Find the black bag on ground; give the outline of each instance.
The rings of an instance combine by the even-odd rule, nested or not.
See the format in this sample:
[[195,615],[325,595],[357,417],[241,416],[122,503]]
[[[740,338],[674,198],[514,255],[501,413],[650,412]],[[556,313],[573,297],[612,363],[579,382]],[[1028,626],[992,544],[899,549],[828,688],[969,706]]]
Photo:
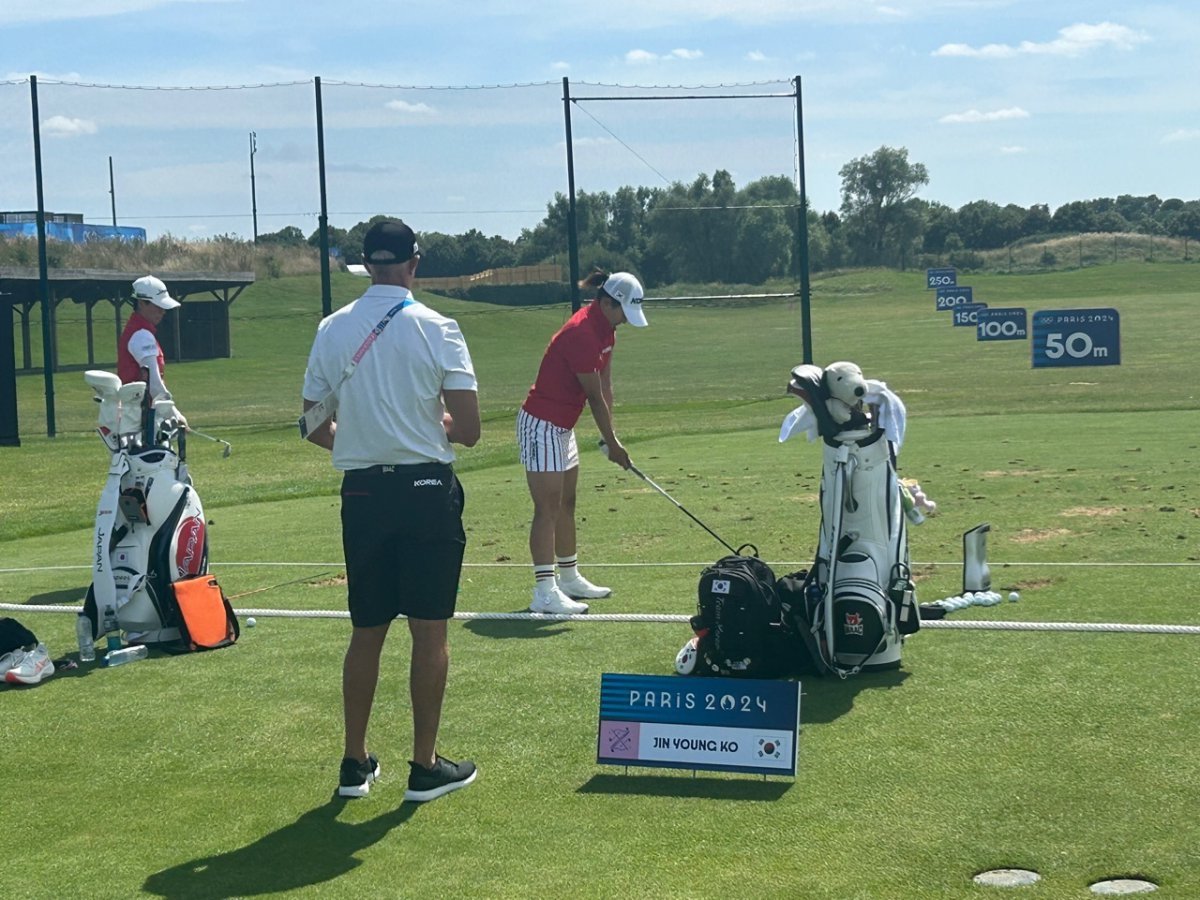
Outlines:
[[[787,670],[787,657],[778,601],[775,592],[775,576],[768,564],[757,557],[757,548],[748,544],[740,547],[737,554],[724,557],[702,571],[699,582],[697,613],[691,620],[692,627],[698,637],[696,674],[771,678]],[[753,551],[751,555],[742,555],[747,548]]]
[[8,617],[2,617],[0,621],[0,655],[38,644],[38,638],[24,626],[16,620]]
[[824,648],[823,611],[820,592],[808,570],[802,570],[779,577],[775,587],[780,609],[781,621],[788,638],[787,650],[790,658],[790,674],[824,676],[832,671],[827,663],[828,651]]

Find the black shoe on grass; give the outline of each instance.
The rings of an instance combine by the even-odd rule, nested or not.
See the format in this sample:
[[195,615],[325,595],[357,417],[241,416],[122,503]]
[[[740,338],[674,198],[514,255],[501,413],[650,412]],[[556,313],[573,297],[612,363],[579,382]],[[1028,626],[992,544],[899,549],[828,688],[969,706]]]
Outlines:
[[456,763],[438,755],[434,768],[429,769],[410,761],[410,772],[407,789],[404,799],[411,802],[425,802],[467,786],[475,780],[477,773],[475,764],[468,760]]
[[370,789],[370,784],[378,778],[380,773],[379,760],[372,754],[368,754],[367,762],[361,762],[352,758],[344,758],[341,764],[338,795],[342,797],[357,798],[366,796]]

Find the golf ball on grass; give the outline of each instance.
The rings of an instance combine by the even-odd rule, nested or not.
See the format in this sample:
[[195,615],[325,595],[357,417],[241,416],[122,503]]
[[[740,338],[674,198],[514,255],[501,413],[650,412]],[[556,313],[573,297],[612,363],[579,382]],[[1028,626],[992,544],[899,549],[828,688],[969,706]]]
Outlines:
[[246,620],[246,625],[251,628],[255,627],[257,623],[255,617],[248,617]]
[[1020,594],[1016,591],[1011,591],[1008,596],[1009,601],[1013,602],[1017,602],[1020,598]]

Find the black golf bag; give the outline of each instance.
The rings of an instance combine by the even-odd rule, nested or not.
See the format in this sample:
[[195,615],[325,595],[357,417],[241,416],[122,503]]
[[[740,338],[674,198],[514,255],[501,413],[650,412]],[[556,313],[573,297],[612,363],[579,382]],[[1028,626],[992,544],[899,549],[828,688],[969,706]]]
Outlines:
[[821,521],[816,558],[802,585],[786,603],[789,624],[820,657],[825,667],[843,677],[863,671],[899,667],[904,636],[918,630],[920,625],[909,561],[907,523],[896,465],[896,448],[878,422],[878,409],[854,407],[847,422],[836,422],[827,408],[828,387],[819,366],[801,365],[792,370],[788,391],[804,399],[812,414],[823,451],[820,499]]
[[98,431],[111,455],[107,479],[98,504],[90,553],[92,576],[83,609],[91,623],[93,637],[125,635],[144,644],[181,645],[182,619],[173,588],[175,582],[208,573],[208,549],[206,522],[201,502],[188,474],[186,462],[186,428],[180,425],[173,402],[169,399],[148,403],[143,381],[122,385],[115,374],[93,370],[84,373],[85,381],[94,388],[100,408]]

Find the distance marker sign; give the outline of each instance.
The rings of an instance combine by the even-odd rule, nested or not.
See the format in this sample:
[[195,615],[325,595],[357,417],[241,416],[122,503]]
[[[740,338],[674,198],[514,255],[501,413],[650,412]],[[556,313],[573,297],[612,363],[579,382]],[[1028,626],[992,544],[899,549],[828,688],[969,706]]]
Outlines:
[[1027,323],[1027,314],[1025,308],[989,308],[979,312],[976,337],[977,341],[991,341],[1024,340],[1028,338]]
[[978,303],[968,303],[954,307],[952,313],[952,319],[953,325],[957,327],[966,326],[976,327],[984,310],[988,308],[986,304]]
[[959,306],[973,303],[973,289],[969,286],[956,286],[940,287],[935,292],[935,307],[938,311],[953,309]]
[[604,764],[714,770],[771,775],[795,775],[799,724],[800,683],[787,681],[720,678],[704,678],[602,673],[596,762]]
[[941,268],[929,268],[926,273],[927,283],[927,289],[933,289],[956,285],[956,269],[952,267],[943,267]]
[[1043,310],[1034,312],[1032,330],[1032,367],[1061,367],[1120,365],[1120,324],[1118,310],[1111,308]]

